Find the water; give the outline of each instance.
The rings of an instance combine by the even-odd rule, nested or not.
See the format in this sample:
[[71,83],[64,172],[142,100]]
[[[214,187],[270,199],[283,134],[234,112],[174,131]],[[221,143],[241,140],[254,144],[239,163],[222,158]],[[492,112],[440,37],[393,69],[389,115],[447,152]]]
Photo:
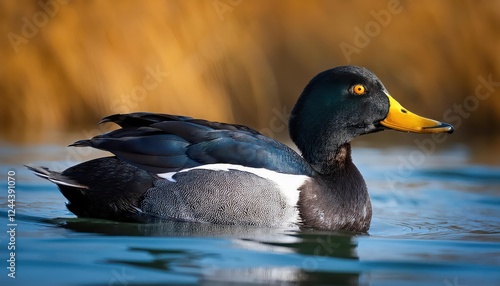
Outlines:
[[[101,220],[76,218],[64,208],[65,199],[51,183],[35,177],[19,165],[27,162],[44,163],[55,168],[75,164],[83,155],[59,146],[46,146],[2,147],[0,210],[0,279],[1,285],[174,285],[182,284],[227,285],[239,284],[320,285],[434,285],[453,286],[476,285],[500,285],[500,168],[495,163],[498,153],[489,153],[488,160],[478,159],[470,147],[456,147],[425,156],[413,146],[381,149],[357,146],[354,150],[354,160],[366,179],[371,194],[374,212],[370,235],[356,235],[340,232],[308,231],[182,223],[168,223],[160,225],[149,225],[118,223]],[[6,177],[9,170],[15,170],[16,187],[15,279],[8,278],[7,193]],[[55,159],[57,164],[46,163]],[[94,153],[90,156],[98,156],[102,153]]]

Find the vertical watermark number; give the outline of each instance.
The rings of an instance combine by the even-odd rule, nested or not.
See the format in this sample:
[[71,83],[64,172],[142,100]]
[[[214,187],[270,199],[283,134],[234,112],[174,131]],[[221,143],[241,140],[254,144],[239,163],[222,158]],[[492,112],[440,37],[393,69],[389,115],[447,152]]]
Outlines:
[[7,227],[7,232],[8,242],[7,246],[8,254],[7,265],[8,272],[7,276],[14,279],[16,274],[16,251],[16,230],[17,226],[16,219],[16,180],[15,176],[16,174],[14,170],[9,170],[7,173],[7,194],[7,220],[8,218]]

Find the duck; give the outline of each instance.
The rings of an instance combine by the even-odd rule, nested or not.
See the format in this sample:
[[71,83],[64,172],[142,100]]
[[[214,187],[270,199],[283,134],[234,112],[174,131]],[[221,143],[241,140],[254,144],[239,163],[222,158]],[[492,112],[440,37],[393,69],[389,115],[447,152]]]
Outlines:
[[118,222],[155,223],[169,221],[269,227],[291,227],[335,231],[368,232],[372,216],[372,206],[366,183],[351,158],[351,141],[358,136],[388,130],[418,133],[453,133],[453,125],[416,115],[405,108],[391,96],[379,78],[366,68],[355,66],[339,66],[322,72],[313,77],[299,96],[289,118],[289,134],[300,154],[287,145],[270,138],[247,126],[217,122],[177,115],[141,112],[109,115],[99,123],[116,123],[119,129],[70,144],[74,147],[90,147],[110,152],[113,156],[98,158],[78,164],[60,172],[33,165],[26,165],[34,174],[55,184],[67,200],[66,208],[78,217],[104,219]]

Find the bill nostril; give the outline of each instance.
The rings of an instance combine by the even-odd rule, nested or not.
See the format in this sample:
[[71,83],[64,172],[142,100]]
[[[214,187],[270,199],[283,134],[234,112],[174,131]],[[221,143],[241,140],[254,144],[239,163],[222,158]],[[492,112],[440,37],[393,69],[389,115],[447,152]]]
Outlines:
[[402,114],[403,113],[407,113],[407,110],[403,109],[401,109]]

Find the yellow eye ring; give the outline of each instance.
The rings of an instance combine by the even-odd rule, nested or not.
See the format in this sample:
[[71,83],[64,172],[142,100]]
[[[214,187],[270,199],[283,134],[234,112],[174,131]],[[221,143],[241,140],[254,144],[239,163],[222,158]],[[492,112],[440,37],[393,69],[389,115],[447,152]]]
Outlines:
[[362,95],[366,93],[366,89],[363,85],[359,84],[357,84],[352,87],[352,92],[357,95]]

